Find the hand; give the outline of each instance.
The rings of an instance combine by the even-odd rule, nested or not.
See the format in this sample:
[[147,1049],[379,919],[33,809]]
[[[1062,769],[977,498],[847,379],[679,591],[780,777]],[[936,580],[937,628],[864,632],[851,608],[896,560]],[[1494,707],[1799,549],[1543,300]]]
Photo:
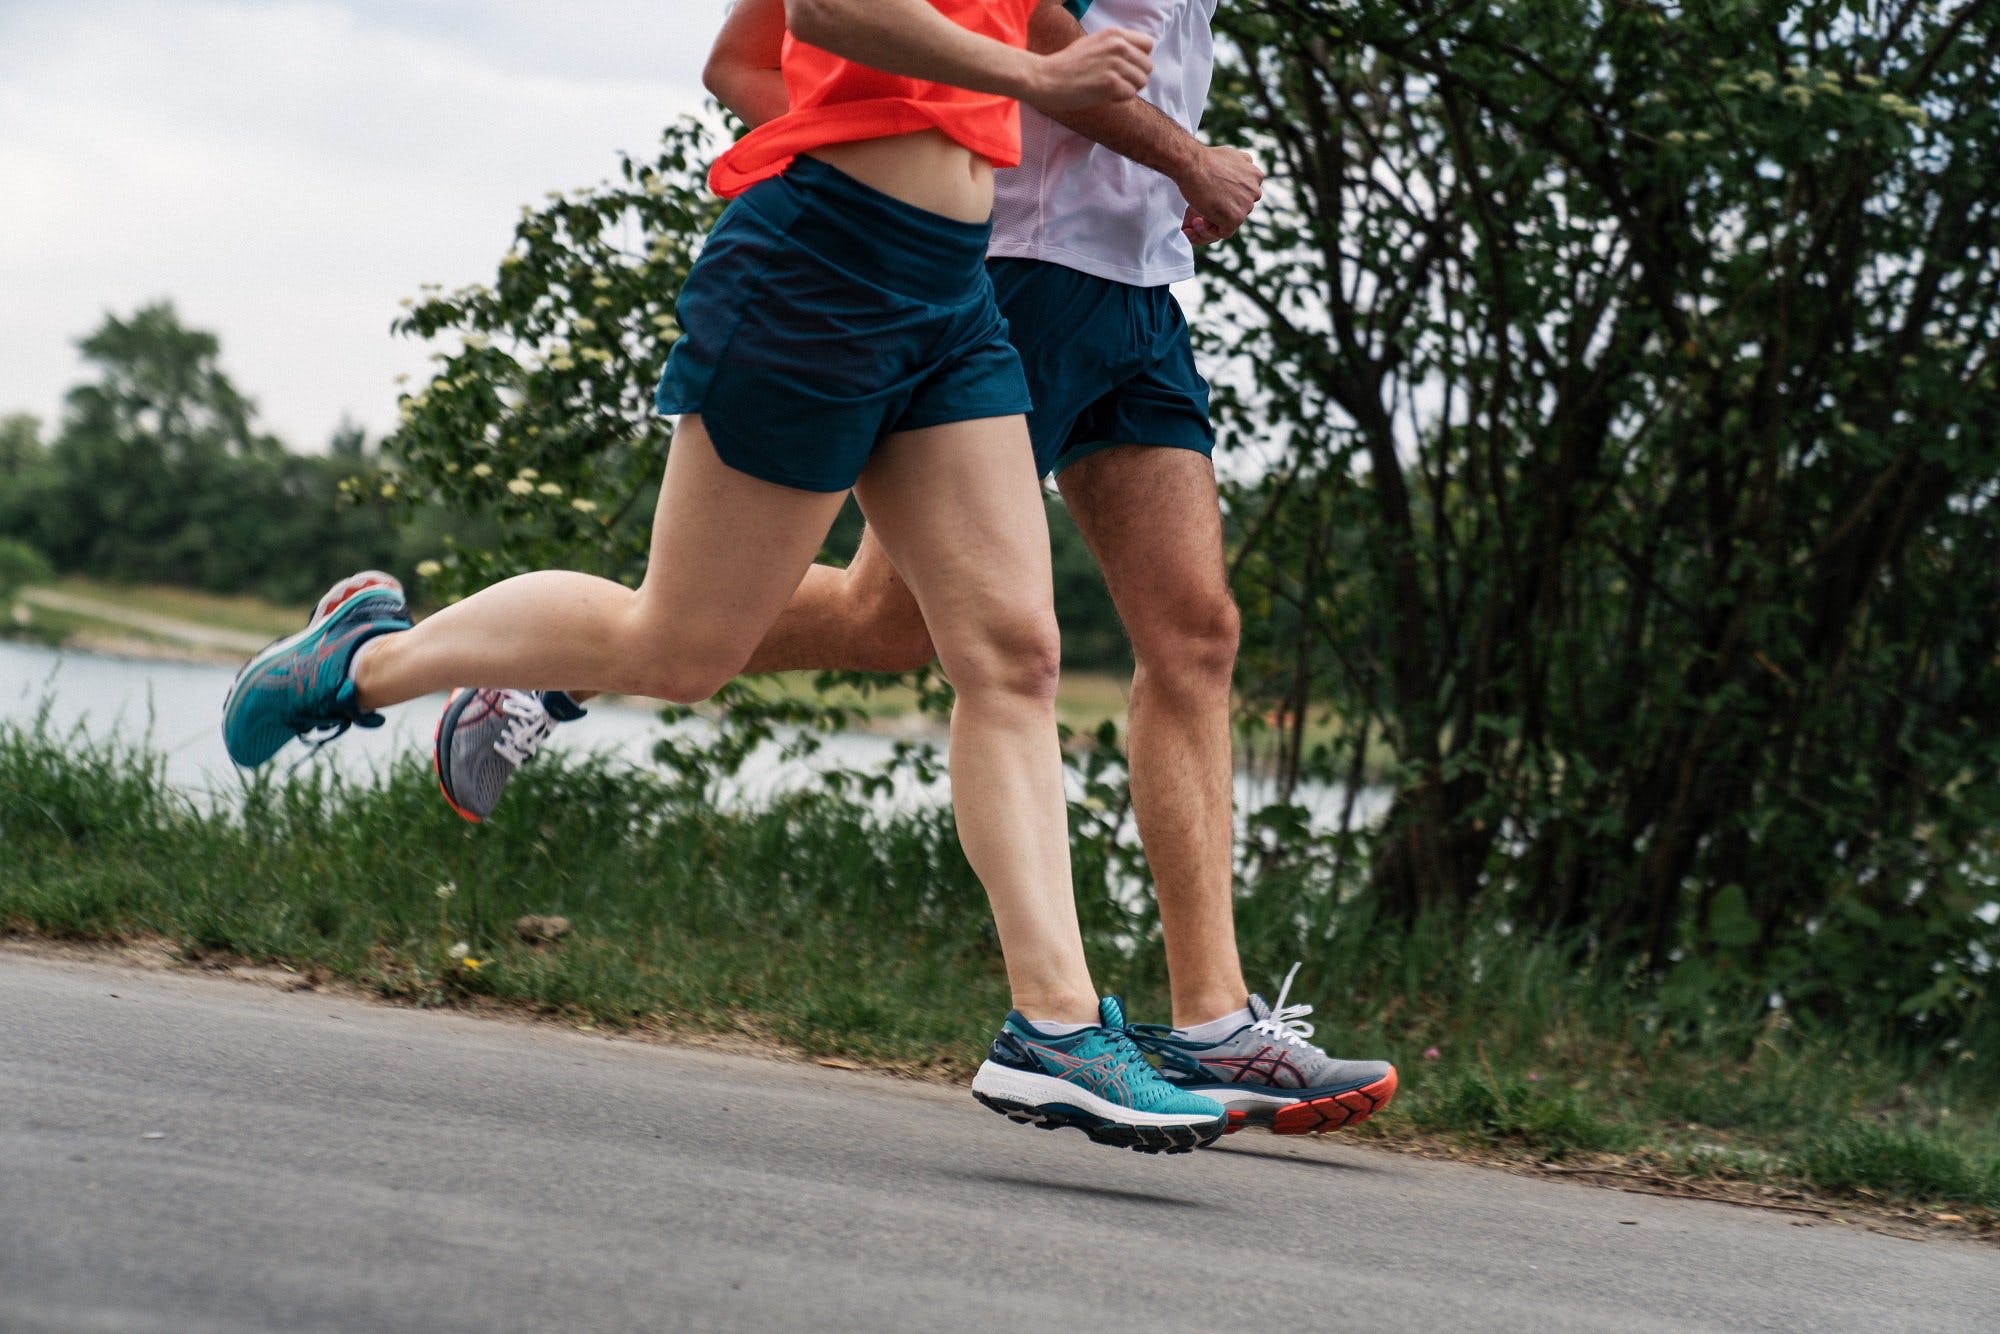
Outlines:
[[1142,33],[1113,29],[1087,35],[1054,53],[1031,58],[1029,82],[1021,98],[1046,111],[1070,111],[1134,98],[1150,79],[1152,39]]
[[[1249,154],[1228,147],[1204,147],[1188,168],[1175,179],[1189,207],[1183,230],[1195,244],[1206,245],[1233,236],[1260,200],[1264,172]],[[1202,225],[1199,233],[1191,228],[1198,222]]]
[[1181,230],[1184,236],[1195,246],[1205,246],[1226,238],[1217,230],[1208,221],[1191,207],[1186,212]]

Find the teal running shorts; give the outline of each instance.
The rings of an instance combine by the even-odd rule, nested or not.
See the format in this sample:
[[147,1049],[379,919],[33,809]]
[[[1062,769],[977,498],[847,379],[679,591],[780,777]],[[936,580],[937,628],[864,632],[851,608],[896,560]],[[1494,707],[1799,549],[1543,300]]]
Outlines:
[[782,175],[756,184],[734,201],[709,236],[676,302],[682,335],[672,348],[654,399],[661,414],[699,413],[719,456],[736,470],[781,485],[819,493],[850,489],[878,445],[892,434],[960,421],[1025,414],[1032,406],[1019,357],[1009,341],[984,262],[991,225],[959,222],[906,205],[811,157],[801,157]]
[[1212,456],[1215,439],[1209,416],[1209,387],[1195,365],[1188,324],[1169,287],[1141,287],[1102,278],[1048,261],[998,257],[988,263],[999,307],[1023,362],[1036,405],[1028,420],[1040,474],[1049,475],[1099,450],[1121,444],[1178,447]]

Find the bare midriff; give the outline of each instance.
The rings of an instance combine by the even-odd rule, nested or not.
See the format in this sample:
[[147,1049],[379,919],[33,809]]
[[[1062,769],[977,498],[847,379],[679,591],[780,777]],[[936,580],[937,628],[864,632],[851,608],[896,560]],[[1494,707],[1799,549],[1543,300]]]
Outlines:
[[913,133],[816,147],[808,154],[872,188],[913,207],[962,222],[981,223],[990,219],[994,198],[993,168],[990,162],[936,129]]

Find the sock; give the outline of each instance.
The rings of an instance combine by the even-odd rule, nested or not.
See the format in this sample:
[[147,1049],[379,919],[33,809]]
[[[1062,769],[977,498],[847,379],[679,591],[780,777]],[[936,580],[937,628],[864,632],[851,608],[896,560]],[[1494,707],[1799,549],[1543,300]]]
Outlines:
[[1071,1035],[1094,1026],[1089,1024],[1044,1020],[1023,1016],[1029,1024],[1041,1034],[1052,1037],[1062,1037]]
[[1253,1022],[1253,1015],[1247,1006],[1217,1019],[1175,1030],[1176,1037],[1200,1043],[1215,1043],[1227,1038],[1239,1029]]
[[356,679],[356,670],[362,656],[373,648],[386,635],[376,634],[358,644],[350,653],[346,667],[345,676],[348,681],[359,683]]

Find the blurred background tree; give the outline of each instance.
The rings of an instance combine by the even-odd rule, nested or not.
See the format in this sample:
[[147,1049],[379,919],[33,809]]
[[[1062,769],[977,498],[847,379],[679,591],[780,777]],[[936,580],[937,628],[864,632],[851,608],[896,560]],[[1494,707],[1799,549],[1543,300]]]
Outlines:
[[[1375,744],[1392,754],[1393,806],[1373,844],[1367,893],[1387,912],[1476,913],[1573,933],[1696,990],[1751,971],[1793,1002],[1949,1023],[1982,994],[1995,888],[2000,487],[2000,52],[2000,5],[1834,2],[1451,4],[1272,0],[1222,9],[1229,54],[1209,132],[1260,149],[1274,177],[1245,244],[1205,252],[1207,350],[1226,378],[1223,420],[1272,452],[1229,496],[1248,639],[1242,681],[1251,709],[1272,715],[1282,780],[1360,775]],[[1339,719],[1338,740],[1313,746],[1313,717]]]

